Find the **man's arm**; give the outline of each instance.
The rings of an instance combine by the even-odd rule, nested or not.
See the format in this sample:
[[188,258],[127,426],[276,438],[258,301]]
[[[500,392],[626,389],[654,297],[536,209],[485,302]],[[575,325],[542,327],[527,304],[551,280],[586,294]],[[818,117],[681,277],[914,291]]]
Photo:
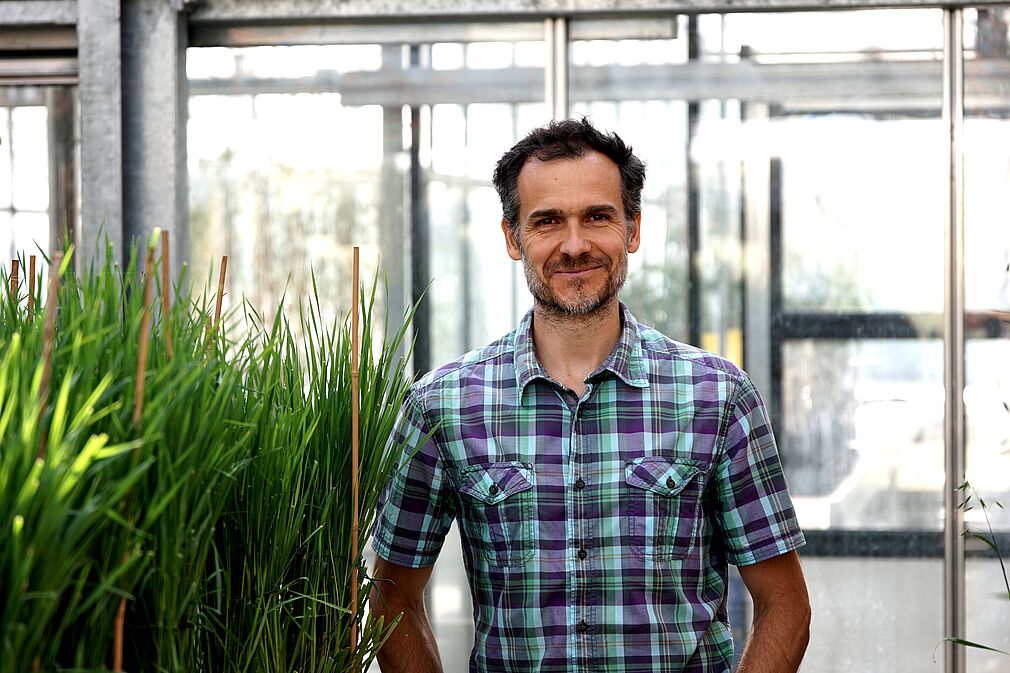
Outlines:
[[435,639],[426,615],[424,604],[424,591],[432,571],[432,567],[413,568],[394,564],[378,556],[373,574],[376,580],[368,600],[372,614],[385,616],[387,623],[402,612],[403,617],[378,654],[378,662],[383,673],[443,673]]
[[794,551],[751,565],[738,567],[740,574],[753,600],[754,614],[752,629],[747,640],[737,673],[796,673],[809,641],[810,606],[807,590],[797,555]]

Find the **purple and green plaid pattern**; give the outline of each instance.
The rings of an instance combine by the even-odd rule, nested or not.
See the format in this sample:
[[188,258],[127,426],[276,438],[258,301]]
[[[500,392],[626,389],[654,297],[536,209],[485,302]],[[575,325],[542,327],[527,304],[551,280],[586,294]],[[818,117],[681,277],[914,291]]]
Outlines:
[[474,609],[476,639],[470,661],[470,671],[729,672],[733,650],[726,605],[727,563],[749,565],[803,545],[763,403],[746,374],[724,359],[671,340],[634,320],[622,303],[622,334],[611,355],[587,380],[587,390],[572,408],[534,356],[530,312],[511,334],[429,374],[412,387],[391,442],[405,449],[399,468],[383,495],[373,546],[378,555],[396,564],[418,567],[434,563],[453,519],[459,523]]

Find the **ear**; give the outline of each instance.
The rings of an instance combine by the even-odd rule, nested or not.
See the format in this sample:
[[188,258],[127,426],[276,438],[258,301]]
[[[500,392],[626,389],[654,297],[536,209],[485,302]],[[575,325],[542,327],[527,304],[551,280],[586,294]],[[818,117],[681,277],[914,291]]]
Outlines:
[[639,212],[634,216],[632,229],[628,241],[628,252],[632,253],[636,252],[640,244],[640,231],[641,213]]
[[501,221],[501,226],[505,239],[507,251],[512,260],[519,261],[522,259],[522,254],[518,243],[513,236],[508,220],[503,218]]

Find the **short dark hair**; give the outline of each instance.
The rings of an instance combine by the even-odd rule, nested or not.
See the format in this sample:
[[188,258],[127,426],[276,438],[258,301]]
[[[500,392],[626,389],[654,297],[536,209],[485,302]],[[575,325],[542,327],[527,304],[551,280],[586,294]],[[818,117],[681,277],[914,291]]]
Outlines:
[[641,193],[645,178],[645,165],[616,133],[604,133],[595,128],[587,118],[554,121],[534,130],[516,144],[499,159],[493,174],[492,180],[502,202],[503,215],[518,242],[520,205],[518,190],[519,173],[530,158],[545,161],[580,158],[593,151],[599,152],[613,161],[618,167],[621,179],[623,209],[630,228],[632,219],[641,212]]

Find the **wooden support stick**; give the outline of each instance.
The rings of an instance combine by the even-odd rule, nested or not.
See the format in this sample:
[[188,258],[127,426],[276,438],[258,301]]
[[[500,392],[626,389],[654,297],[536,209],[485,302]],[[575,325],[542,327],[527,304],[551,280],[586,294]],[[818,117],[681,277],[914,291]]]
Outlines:
[[216,330],[222,311],[222,305],[228,262],[228,256],[224,255],[222,258],[219,276],[219,281],[214,319],[214,328]]
[[[144,286],[144,310],[141,323],[135,386],[135,396],[133,418],[134,425],[139,435],[142,418],[146,376],[148,346],[150,330],[153,283],[154,248],[148,247],[145,263]],[[125,597],[120,599],[114,626],[113,661],[112,671],[116,673],[123,671],[122,664],[123,660],[126,602]],[[139,445],[134,451],[134,463],[138,457],[140,449]],[[124,553],[123,564],[129,557]]]
[[[52,357],[56,318],[58,304],[59,270],[62,265],[63,253],[57,252],[54,256],[50,268],[50,274],[45,312],[45,320],[43,350],[43,372],[40,384],[40,401],[39,416],[40,420],[48,398],[52,367]],[[47,434],[44,428],[40,434],[40,442],[38,452],[38,458],[45,458]]]
[[19,260],[12,259],[11,274],[9,279],[10,285],[10,293],[12,302],[16,305],[18,300],[17,294],[19,287]]
[[[143,410],[143,402],[146,377],[148,343],[150,331],[153,279],[154,250],[149,248],[147,252],[145,263],[144,311],[142,316],[135,385],[135,400],[133,418],[134,425],[139,431]],[[138,447],[135,451],[140,451]]]
[[211,340],[212,332],[216,335],[216,331],[221,314],[228,261],[228,255],[222,256],[221,265],[219,276],[219,283],[216,298],[216,306],[213,321],[208,323],[207,331],[208,351],[212,348],[213,341]]
[[28,301],[28,320],[32,321],[34,316],[35,300],[36,266],[36,255],[30,255],[29,260],[29,275],[28,282],[29,286]]
[[359,535],[359,476],[358,472],[359,454],[359,384],[358,339],[359,247],[354,245],[352,265],[352,346],[351,359],[352,431],[352,497],[353,501],[352,514],[352,535],[351,612],[350,649],[352,653],[356,650],[357,632],[358,577]]
[[171,294],[170,281],[171,277],[170,262],[170,251],[169,232],[165,229],[161,233],[162,261],[162,330],[164,334],[166,353],[168,359],[171,360],[173,356],[170,316],[171,300]]

